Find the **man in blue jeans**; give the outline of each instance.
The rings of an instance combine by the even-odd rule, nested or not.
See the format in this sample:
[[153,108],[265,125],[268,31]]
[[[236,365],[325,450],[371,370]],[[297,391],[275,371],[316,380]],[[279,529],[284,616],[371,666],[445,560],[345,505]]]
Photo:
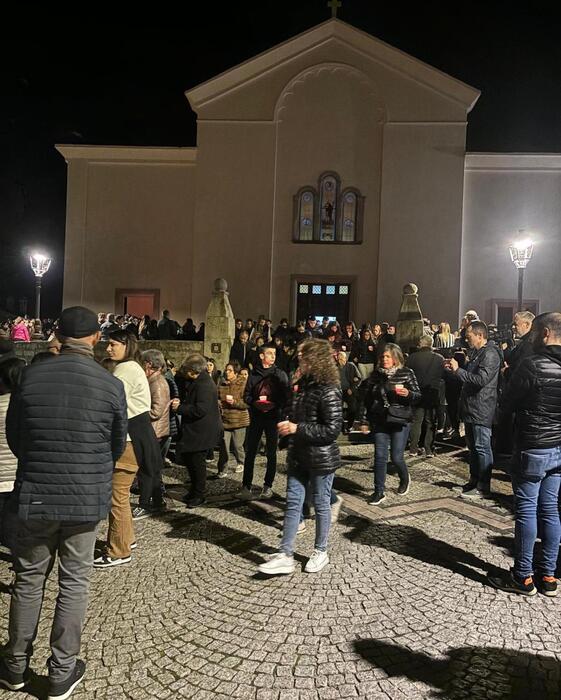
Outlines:
[[[487,577],[495,588],[532,597],[538,591],[549,597],[557,595],[557,583],[555,576],[561,534],[558,501],[561,479],[561,313],[545,313],[534,319],[531,336],[535,354],[523,360],[513,374],[501,399],[501,411],[515,414],[515,448],[512,481],[515,500],[515,550],[514,565],[511,571]],[[541,541],[541,553],[534,569],[533,556],[539,527]]]
[[465,336],[471,352],[469,361],[465,368],[461,368],[455,359],[448,360],[446,366],[463,383],[459,401],[459,414],[465,425],[465,436],[469,454],[470,477],[468,483],[462,487],[462,497],[477,498],[488,496],[490,492],[491,471],[493,460],[491,445],[492,426],[497,404],[497,389],[499,373],[502,361],[498,348],[493,342],[488,340],[488,332],[486,324],[476,319],[468,325]]

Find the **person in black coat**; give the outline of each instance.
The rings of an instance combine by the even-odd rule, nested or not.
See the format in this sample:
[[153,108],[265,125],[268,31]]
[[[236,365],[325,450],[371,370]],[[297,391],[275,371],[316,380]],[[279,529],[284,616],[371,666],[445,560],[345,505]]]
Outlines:
[[21,383],[12,393],[6,420],[7,441],[18,462],[12,505],[17,512],[18,534],[13,551],[16,576],[10,612],[9,639],[0,668],[1,684],[15,691],[23,687],[38,626],[46,580],[59,556],[59,590],[51,636],[52,644],[49,662],[49,696],[64,696],[85,675],[85,663],[77,657],[87,605],[89,584],[98,523],[107,517],[111,504],[113,469],[126,446],[127,428],[127,407],[123,384],[94,361],[93,349],[101,337],[97,315],[85,307],[70,307],[61,312],[57,334],[62,344],[61,353],[48,361],[35,363],[24,371]]
[[375,369],[366,382],[364,390],[367,415],[374,438],[375,449],[374,472],[374,493],[368,501],[370,505],[377,505],[385,500],[385,484],[387,469],[388,451],[391,455],[391,461],[399,472],[399,486],[397,491],[398,495],[405,495],[409,491],[410,479],[404,456],[404,452],[413,415],[413,406],[417,404],[421,397],[420,390],[414,372],[404,365],[402,350],[395,344],[387,343]]
[[342,428],[342,396],[339,384],[339,373],[332,357],[332,349],[326,340],[313,339],[303,343],[299,349],[300,368],[302,375],[294,389],[292,404],[288,420],[279,422],[278,429],[281,436],[289,439],[287,460],[288,474],[286,507],[282,539],[278,553],[259,566],[260,573],[271,575],[292,573],[295,567],[293,555],[293,549],[308,485],[310,490],[315,512],[316,526],[314,550],[305,567],[305,572],[314,573],[321,571],[328,563],[327,547],[331,518],[331,493],[335,471],[340,465],[340,454],[336,440]]
[[223,431],[219,408],[217,388],[207,369],[207,359],[198,353],[188,356],[181,369],[181,373],[186,380],[184,400],[173,399],[170,406],[182,417],[182,433],[177,445],[176,452],[179,463],[187,467],[191,481],[190,491],[183,499],[188,508],[198,507],[205,502],[206,490],[206,466],[205,459],[208,451],[220,442]]
[[487,325],[481,321],[472,321],[466,329],[466,341],[471,349],[469,361],[465,368],[461,368],[456,360],[452,359],[447,362],[447,367],[462,383],[459,405],[459,416],[464,421],[466,443],[469,451],[470,479],[462,488],[462,496],[479,498],[489,494],[493,459],[491,444],[492,427],[497,405],[497,389],[502,358],[498,348],[493,342],[488,340]]
[[[558,507],[561,478],[561,313],[544,313],[535,318],[532,328],[532,341],[534,353],[522,361],[508,383],[500,401],[500,408],[508,414],[515,413],[515,451],[511,470],[515,509],[515,548],[513,570],[489,577],[489,583],[502,590],[530,596],[536,594],[536,588],[545,595],[552,597],[557,594],[556,572],[561,532]],[[539,532],[541,545],[534,565],[534,546]]]
[[419,441],[424,426],[424,449],[427,457],[432,457],[434,437],[437,419],[437,412],[440,400],[440,391],[444,375],[444,360],[441,355],[433,351],[433,336],[424,334],[419,341],[419,349],[411,354],[407,361],[407,366],[414,372],[421,391],[421,399],[419,403],[414,409],[413,419],[410,436],[410,454],[418,455]]
[[249,333],[245,330],[242,329],[239,334],[238,338],[234,342],[231,349],[229,358],[230,362],[234,361],[238,361],[241,367],[248,367],[251,360],[253,347],[249,342]]

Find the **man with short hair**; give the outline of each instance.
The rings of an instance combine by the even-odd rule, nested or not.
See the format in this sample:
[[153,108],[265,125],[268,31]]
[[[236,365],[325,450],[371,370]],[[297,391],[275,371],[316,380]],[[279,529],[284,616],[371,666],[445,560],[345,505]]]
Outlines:
[[[511,571],[501,575],[489,575],[489,583],[502,590],[532,597],[537,590],[549,597],[557,595],[557,582],[555,577],[561,533],[558,505],[561,480],[561,312],[540,314],[533,322],[531,337],[534,353],[523,360],[513,374],[501,399],[501,410],[515,414],[515,447],[512,472],[515,512],[515,542],[514,565]],[[541,540],[541,553],[535,567],[533,559],[535,542],[539,532]]]
[[179,327],[178,323],[170,318],[170,310],[164,309],[162,313],[162,317],[158,323],[158,338],[161,340],[175,340],[177,337]]
[[100,328],[101,332],[101,337],[103,340],[107,340],[111,332],[121,329],[115,320],[115,314],[110,313],[107,314],[105,322],[101,324]]
[[533,354],[534,350],[532,341],[530,335],[532,324],[535,318],[534,313],[527,311],[520,311],[514,315],[513,324],[516,336],[518,341],[514,348],[505,354],[505,358],[506,368],[504,372],[504,377],[507,382],[525,358]]
[[419,340],[419,349],[411,354],[407,361],[407,366],[414,371],[421,391],[421,401],[413,410],[413,419],[410,436],[410,455],[416,455],[423,452],[419,447],[419,441],[423,427],[425,428],[424,448],[426,457],[433,457],[433,451],[434,435],[436,426],[437,410],[439,405],[440,387],[444,374],[444,360],[441,355],[433,351],[433,335],[424,334]]
[[114,464],[125,449],[127,433],[127,408],[123,384],[94,361],[94,347],[101,337],[96,313],[84,307],[70,307],[61,312],[57,333],[62,345],[60,355],[45,362],[35,363],[25,370],[19,388],[12,393],[6,421],[7,441],[18,462],[13,498],[17,513],[18,534],[13,554],[16,576],[10,610],[9,639],[0,667],[0,686],[17,691],[26,685],[29,664],[38,627],[46,581],[58,555],[59,561],[59,590],[51,634],[51,655],[49,659],[49,700],[67,699],[85,675],[85,663],[77,658],[88,599],[88,590],[98,523],[107,517],[111,503]]
[[249,342],[249,333],[245,329],[240,332],[238,337],[234,342],[231,349],[229,360],[232,361],[236,360],[240,363],[240,367],[246,367],[250,364],[252,347]]
[[273,481],[276,474],[278,436],[277,423],[285,418],[284,412],[290,396],[290,386],[287,374],[275,366],[276,352],[274,347],[262,346],[259,351],[259,361],[253,369],[248,379],[244,394],[244,400],[249,407],[250,424],[247,430],[247,441],[242,486],[239,497],[246,500],[253,499],[252,488],[255,459],[262,434],[265,433],[267,464],[264,485],[261,491],[261,498],[271,498]]
[[323,335],[323,331],[321,327],[318,327],[317,320],[315,316],[309,316],[306,325],[306,329],[309,333],[311,338],[321,338]]
[[206,497],[206,458],[208,451],[214,448],[222,438],[223,428],[219,408],[217,388],[207,369],[207,358],[195,352],[186,359],[181,370],[186,374],[187,384],[184,400],[173,399],[170,407],[182,416],[182,432],[176,450],[179,463],[186,466],[189,473],[191,482],[189,491],[182,501],[191,509],[204,505]]
[[337,353],[336,359],[339,371],[343,404],[346,405],[347,409],[342,432],[347,435],[352,429],[353,425],[358,413],[358,408],[357,391],[362,378],[361,374],[357,366],[352,362],[348,361],[347,353],[342,350]]
[[473,321],[466,327],[466,341],[472,352],[468,363],[465,368],[460,368],[456,359],[447,360],[446,365],[462,383],[459,404],[459,416],[464,421],[466,443],[469,451],[470,479],[462,488],[462,497],[487,497],[490,492],[491,469],[493,462],[493,455],[491,445],[492,426],[497,404],[497,390],[501,359],[498,349],[488,338],[487,325],[481,321]]

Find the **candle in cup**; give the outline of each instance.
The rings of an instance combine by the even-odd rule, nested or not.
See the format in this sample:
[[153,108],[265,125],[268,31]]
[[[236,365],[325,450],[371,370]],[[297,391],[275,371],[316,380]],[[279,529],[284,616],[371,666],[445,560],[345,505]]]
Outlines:
[[232,401],[233,399],[233,395],[226,395],[226,400],[228,401]]
[[261,402],[265,402],[267,401],[267,397],[266,395],[263,395],[259,396],[259,401]]
[[398,391],[398,390],[402,390],[404,389],[404,385],[402,384],[396,384],[395,386],[395,390]]

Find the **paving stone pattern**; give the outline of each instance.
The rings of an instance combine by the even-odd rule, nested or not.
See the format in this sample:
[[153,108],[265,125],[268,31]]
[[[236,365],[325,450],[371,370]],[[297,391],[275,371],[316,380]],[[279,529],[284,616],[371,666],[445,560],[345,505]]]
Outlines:
[[[278,546],[286,479],[282,464],[275,485],[276,497],[271,502],[243,504],[230,497],[239,484],[239,476],[210,482],[211,497],[206,507],[190,513],[176,500],[183,494],[181,469],[169,470],[170,510],[161,518],[142,521],[135,526],[139,545],[131,565],[94,572],[82,654],[87,663],[87,678],[73,698],[160,699],[172,698],[273,700],[351,698],[410,700],[420,698],[556,699],[560,698],[561,623],[559,601],[539,596],[530,599],[499,593],[484,583],[488,567],[509,565],[512,542],[509,485],[505,474],[493,482],[496,499],[480,504],[462,502],[453,488],[466,480],[466,466],[455,452],[428,460],[411,459],[412,487],[406,497],[396,495],[397,477],[388,476],[388,498],[382,507],[367,506],[365,500],[372,489],[371,446],[344,446],[345,464],[335,481],[346,503],[330,539],[330,565],[315,576],[301,570],[313,547],[313,521],[298,539],[296,550],[298,565],[295,575],[266,579],[256,575],[256,565]],[[56,585],[49,581],[32,667],[37,676],[25,697],[45,698],[45,664]],[[10,571],[7,563],[0,564],[0,608],[5,639],[8,619]],[[262,459],[256,477],[263,477]]]

